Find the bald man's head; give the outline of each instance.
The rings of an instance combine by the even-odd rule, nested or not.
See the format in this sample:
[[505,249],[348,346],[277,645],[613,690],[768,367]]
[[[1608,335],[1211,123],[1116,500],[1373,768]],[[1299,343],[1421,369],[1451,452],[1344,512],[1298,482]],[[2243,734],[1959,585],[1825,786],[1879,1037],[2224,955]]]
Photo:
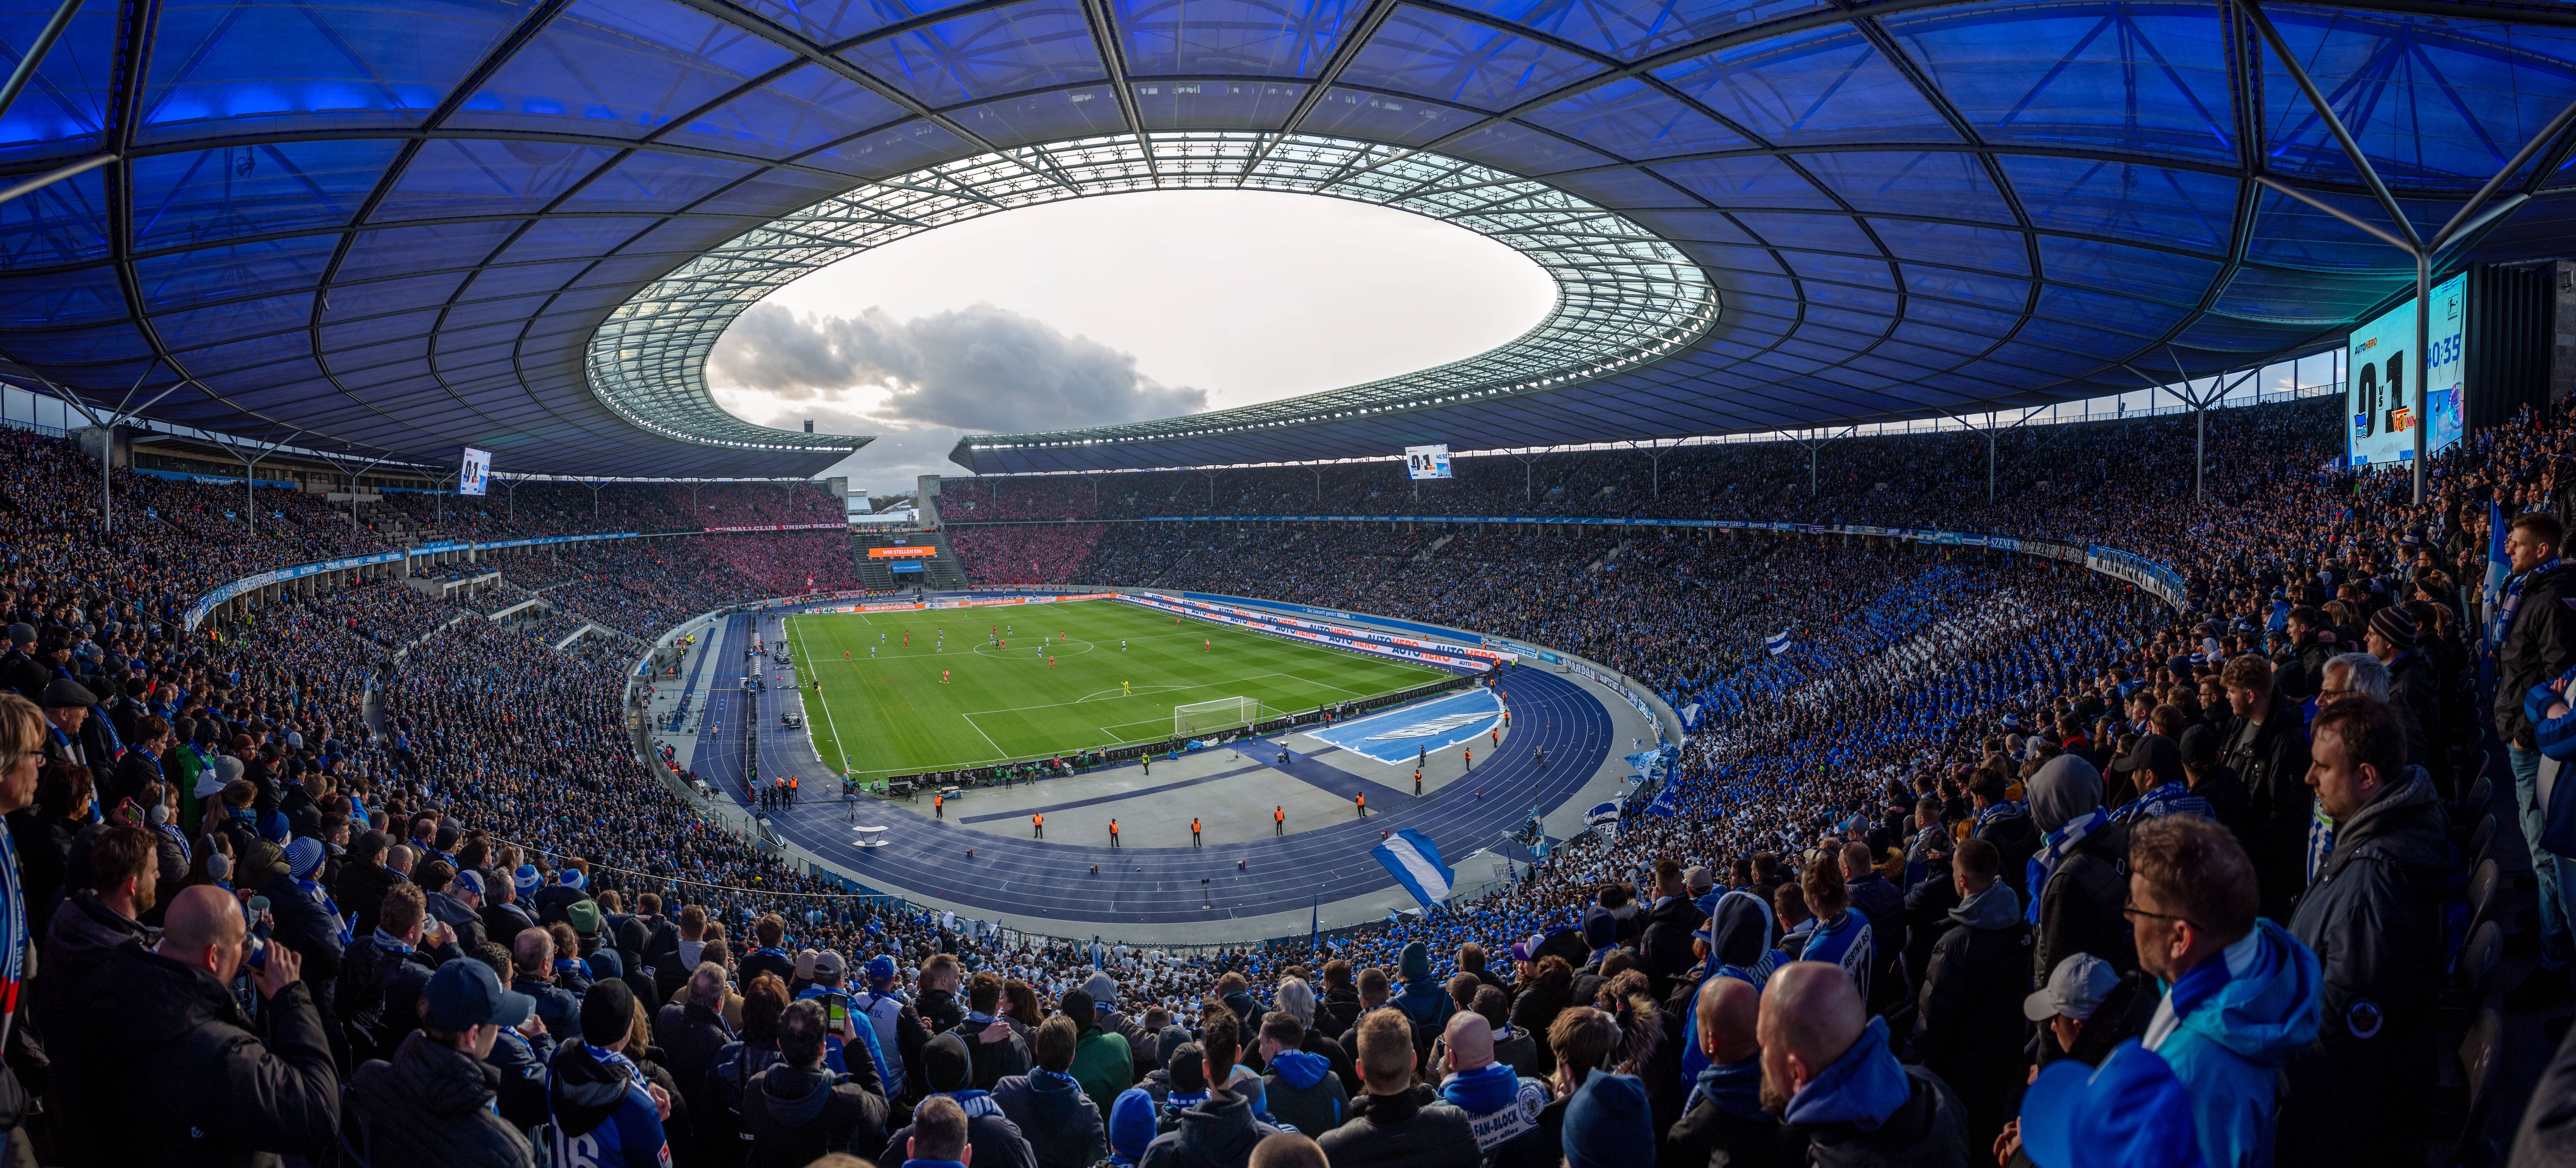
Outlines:
[[157,952],[192,967],[204,969],[223,981],[230,981],[240,963],[247,927],[241,909],[232,895],[215,885],[198,885],[181,890],[170,902]]
[[1475,1071],[1494,1062],[1494,1044],[1490,1022],[1481,1015],[1471,1011],[1461,1011],[1452,1015],[1446,1027],[1443,1038],[1451,1072]]
[[1765,1105],[1778,1113],[1798,1091],[1847,1053],[1866,1027],[1866,1010],[1850,977],[1836,964],[1802,961],[1786,965],[1773,975],[1760,1002],[1757,1038],[1761,1048],[1762,1090]]
[[1759,1053],[1758,1027],[1761,995],[1751,984],[1735,977],[1715,977],[1702,984],[1695,1003],[1699,1039],[1703,1054],[1715,1063],[1735,1063]]

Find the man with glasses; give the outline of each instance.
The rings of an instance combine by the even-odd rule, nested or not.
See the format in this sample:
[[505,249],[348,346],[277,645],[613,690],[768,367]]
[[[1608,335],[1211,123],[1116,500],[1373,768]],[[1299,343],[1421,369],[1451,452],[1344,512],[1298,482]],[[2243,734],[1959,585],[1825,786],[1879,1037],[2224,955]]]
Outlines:
[[2270,1164],[2274,1146],[2275,1077],[2284,1063],[2310,1045],[2317,1035],[2321,977],[2317,957],[2279,924],[2259,917],[2255,871],[2242,846],[2224,827],[2193,816],[2166,816],[2138,825],[2131,838],[2128,919],[2141,968],[2168,986],[2143,1039],[2147,1048],[2162,1055],[2189,1090],[2203,1163],[2210,1168]]

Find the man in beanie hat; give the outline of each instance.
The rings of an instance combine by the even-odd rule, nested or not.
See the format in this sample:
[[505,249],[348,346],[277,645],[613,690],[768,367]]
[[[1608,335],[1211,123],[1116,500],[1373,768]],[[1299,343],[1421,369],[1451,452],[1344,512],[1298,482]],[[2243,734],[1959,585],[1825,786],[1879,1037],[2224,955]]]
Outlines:
[[522,864],[515,874],[496,873],[484,883],[486,893],[480,908],[484,932],[487,939],[506,948],[513,946],[519,933],[537,927],[533,917],[517,902],[525,894],[521,887],[532,890],[538,885],[534,868]]
[[[945,1097],[956,1102],[967,1118],[971,1162],[985,1164],[989,1168],[1037,1168],[1033,1150],[1022,1129],[1005,1114],[991,1093],[972,1088],[972,1064],[964,1042],[954,1033],[941,1033],[927,1044],[923,1057],[924,1088],[933,1097]],[[901,1147],[912,1134],[910,1125],[889,1135],[888,1147]]]
[[1444,981],[1433,976],[1426,946],[1420,941],[1410,941],[1400,952],[1399,967],[1402,988],[1389,1003],[1403,1012],[1420,1033],[1425,1030],[1435,1034],[1457,1008],[1457,1004],[1447,991]]
[[2441,717],[2440,681],[2426,654],[2418,650],[2419,625],[2406,606],[2392,606],[2379,610],[2370,620],[2364,643],[2368,652],[2385,666],[2389,679],[2388,701],[2420,728],[2422,761],[2438,790],[2449,791],[2449,750],[2457,741],[2452,726]]
[[5,653],[0,653],[0,688],[16,693],[32,702],[37,701],[46,685],[52,680],[52,674],[31,655],[38,642],[36,630],[26,622],[15,622],[7,627],[8,647]]
[[1406,1017],[1399,1012],[1374,1011],[1361,1017],[1355,1027],[1358,1048],[1356,1058],[1367,1094],[1353,1105],[1353,1119],[1316,1139],[1333,1162],[1381,1168],[1475,1168],[1482,1158],[1468,1113],[1441,1099],[1429,1086],[1413,1083],[1414,1047]]
[[260,890],[270,903],[272,926],[270,940],[291,949],[302,958],[304,979],[327,1026],[337,1039],[336,986],[346,947],[356,939],[338,906],[317,881],[328,851],[320,840],[307,837],[292,840],[285,849],[286,871],[272,876]]
[[549,1105],[554,1121],[550,1146],[552,1163],[596,1165],[600,1168],[648,1168],[669,1163],[663,1124],[671,1106],[667,1094],[651,1084],[625,1053],[635,1014],[635,996],[621,980],[594,985],[581,1001],[578,1040],[563,1042],[550,1065]]
[[879,953],[863,966],[868,986],[850,994],[850,1008],[855,1018],[865,1018],[869,1028],[866,1032],[853,1031],[873,1061],[889,1099],[899,1102],[914,1099],[922,1055],[931,1035],[913,1006],[897,993],[898,965],[892,957]]
[[1130,1087],[1116,1097],[1107,1129],[1112,1162],[1122,1166],[1134,1166],[1157,1136],[1155,1103],[1143,1088]]
[[1652,1162],[1657,1142],[1643,1084],[1636,1076],[1611,1074],[1597,1069],[1588,1071],[1585,1082],[1568,1103],[1561,1141],[1567,1168],[1627,1168]]
[[555,883],[539,889],[528,907],[541,926],[567,920],[567,912],[573,903],[590,900],[590,896],[586,889],[586,874],[580,867],[568,865],[559,871]]
[[883,1135],[890,1108],[875,1080],[873,1068],[864,1065],[852,1075],[836,1075],[824,1067],[824,1049],[830,1023],[821,1003],[809,1000],[791,1003],[778,1021],[779,1060],[749,1082],[742,1101],[742,1127],[752,1138],[752,1165],[802,1166],[835,1151],[866,1157],[879,1155],[887,1145]]
[[461,948],[468,952],[475,950],[486,940],[480,909],[484,898],[481,874],[469,870],[453,874],[442,888],[429,891],[426,900],[429,912],[454,930]]
[[406,1038],[389,1061],[369,1061],[357,1071],[351,1086],[348,1113],[354,1123],[345,1134],[370,1168],[446,1168],[453,1165],[498,1168],[533,1164],[533,1150],[519,1132],[493,1109],[496,1090],[486,1060],[503,1031],[523,1024],[533,1012],[533,1000],[503,988],[494,972],[478,960],[463,958],[445,962],[433,973],[423,994],[427,1014],[420,1029]]

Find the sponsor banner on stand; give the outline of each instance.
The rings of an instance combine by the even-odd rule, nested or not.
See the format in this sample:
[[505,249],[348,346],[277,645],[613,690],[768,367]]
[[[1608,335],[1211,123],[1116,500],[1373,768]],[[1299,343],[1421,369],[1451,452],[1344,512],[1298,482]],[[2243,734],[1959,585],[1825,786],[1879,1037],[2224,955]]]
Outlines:
[[404,553],[395,551],[287,567],[235,580],[222,585],[200,597],[184,614],[184,626],[193,630],[215,606],[263,587],[314,575],[397,561],[404,558]]
[[748,525],[704,527],[700,533],[726,533],[819,530],[837,530],[846,528],[846,522],[777,525]]
[[1149,593],[1118,595],[1120,600],[1169,613],[1349,650],[1407,659],[1478,672],[1492,670],[1493,662],[1469,656],[1438,653],[1375,641],[1344,637],[1286,625],[1274,617],[1263,615],[1242,615],[1213,606],[1192,604]]

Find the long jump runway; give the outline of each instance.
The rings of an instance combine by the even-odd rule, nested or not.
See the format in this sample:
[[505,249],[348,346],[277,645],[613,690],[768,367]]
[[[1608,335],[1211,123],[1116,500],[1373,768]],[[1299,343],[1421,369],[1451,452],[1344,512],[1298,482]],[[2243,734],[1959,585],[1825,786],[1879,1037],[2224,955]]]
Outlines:
[[[1472,782],[1452,782],[1419,799],[1305,757],[1313,742],[1293,734],[1243,747],[1254,760],[1272,760],[1284,745],[1293,757],[1286,769],[1265,762],[1228,781],[1250,783],[1302,782],[1347,798],[1358,789],[1370,792],[1370,813],[1288,835],[1198,848],[1109,847],[1019,838],[977,830],[961,822],[976,813],[971,796],[952,804],[949,822],[931,817],[926,799],[908,804],[866,798],[856,805],[860,823],[887,827],[885,847],[856,848],[845,803],[824,791],[805,732],[780,729],[778,711],[802,708],[794,691],[744,692],[738,674],[770,664],[746,658],[757,618],[728,617],[714,661],[719,670],[698,752],[699,776],[737,801],[746,798],[740,743],[743,716],[758,716],[761,774],[815,774],[820,780],[797,807],[770,816],[778,835],[872,887],[988,910],[998,919],[1174,925],[1288,913],[1314,897],[1324,905],[1380,892],[1394,881],[1368,853],[1383,840],[1380,832],[1408,826],[1430,835],[1452,866],[1524,823],[1533,805],[1545,813],[1579,792],[1614,750],[1615,724],[1598,699],[1570,680],[1533,668],[1507,673],[1514,724],[1505,756],[1478,765]],[[1543,769],[1531,764],[1529,747],[1543,745],[1549,760]],[[1138,820],[1151,815],[1152,792],[1141,792]]]

